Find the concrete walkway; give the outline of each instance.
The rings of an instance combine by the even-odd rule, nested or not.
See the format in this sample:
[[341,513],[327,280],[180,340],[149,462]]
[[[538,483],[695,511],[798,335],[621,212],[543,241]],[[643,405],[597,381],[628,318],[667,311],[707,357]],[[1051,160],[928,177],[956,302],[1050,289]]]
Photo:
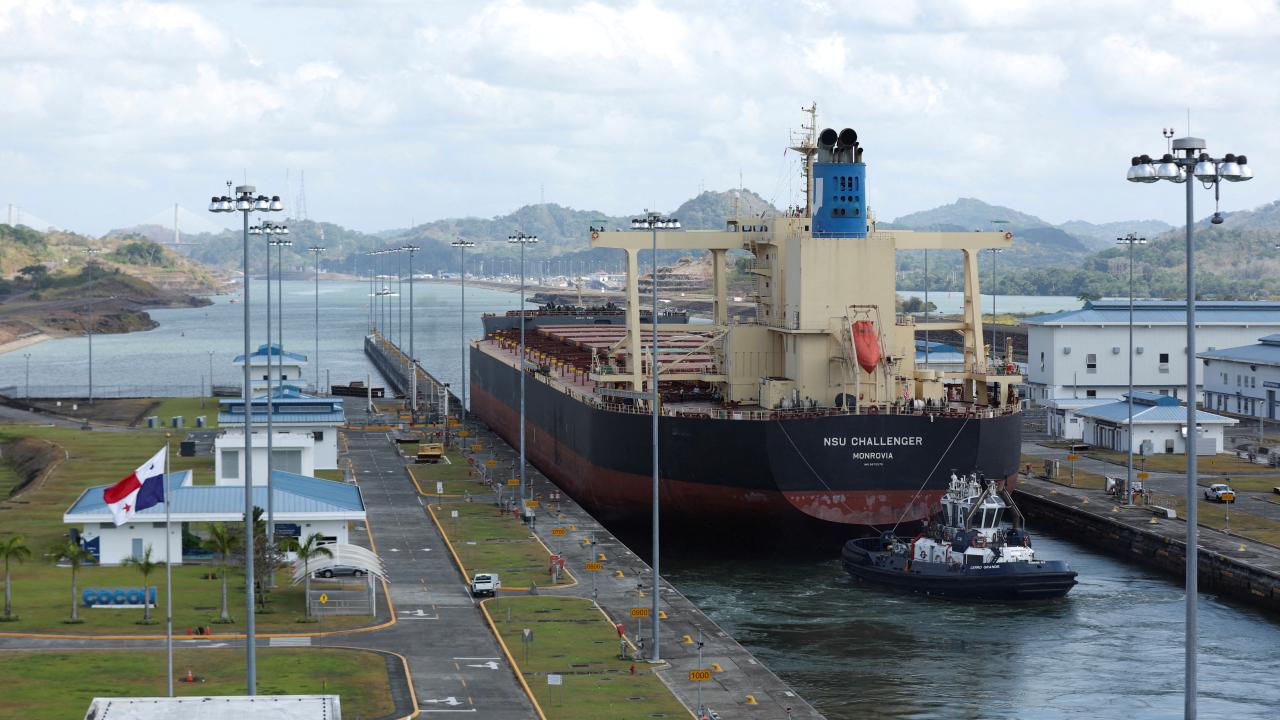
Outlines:
[[[661,622],[661,656],[666,666],[656,673],[687,707],[696,708],[701,685],[702,703],[723,718],[823,718],[817,711],[665,580],[660,587],[661,607],[669,617]],[[633,638],[638,622],[630,617],[630,608],[651,606],[651,568],[531,465],[526,472],[536,498],[542,503],[535,516],[534,531],[546,546],[565,555],[566,566],[579,582],[576,586],[538,589],[541,595],[568,595],[594,599],[615,622],[626,622],[628,637]],[[503,478],[516,459],[518,453],[479,422],[472,421],[467,428],[485,448],[484,457],[495,456]],[[684,636],[696,640],[700,627],[704,644],[701,668],[721,667],[710,682],[691,682],[688,671],[698,667],[697,645],[684,642]],[[604,571],[592,573],[584,570],[585,562],[596,561],[601,553],[605,556]],[[649,619],[642,620],[641,636],[646,638],[652,633]],[[566,535],[557,538],[550,533],[557,527],[565,528]]]

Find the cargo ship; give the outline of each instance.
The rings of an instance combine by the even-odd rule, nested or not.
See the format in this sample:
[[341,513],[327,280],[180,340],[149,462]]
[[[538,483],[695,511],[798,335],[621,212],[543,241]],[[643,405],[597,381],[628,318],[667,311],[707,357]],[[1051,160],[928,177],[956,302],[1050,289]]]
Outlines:
[[[683,231],[664,221],[650,231],[591,231],[592,247],[621,249],[626,258],[626,295],[622,312],[566,323],[537,311],[519,312],[470,345],[471,412],[514,446],[519,440],[520,372],[526,375],[526,456],[539,470],[605,523],[646,523],[651,507],[652,326],[640,313],[651,298],[639,292],[639,253],[656,247],[712,254],[714,315],[709,323],[657,322],[660,502],[665,526],[776,537],[779,531],[816,531],[828,536],[925,520],[946,491],[951,467],[971,468],[987,477],[1012,481],[1020,459],[1021,419],[1016,387],[1022,381],[1007,345],[1001,358],[983,344],[977,261],[982,249],[1010,247],[1013,235],[993,232],[913,232],[877,228],[867,203],[863,149],[853,129],[818,131],[815,106],[789,149],[801,155],[805,203],[777,216],[729,217],[721,229]],[[963,256],[964,313],[960,319],[923,324],[896,312],[894,282],[897,250],[955,250]],[[747,251],[754,284],[754,319],[729,321],[726,258],[731,250]],[[963,365],[934,370],[917,363],[914,337],[925,330],[956,330],[963,336]],[[524,362],[520,357],[520,318],[525,322]]]

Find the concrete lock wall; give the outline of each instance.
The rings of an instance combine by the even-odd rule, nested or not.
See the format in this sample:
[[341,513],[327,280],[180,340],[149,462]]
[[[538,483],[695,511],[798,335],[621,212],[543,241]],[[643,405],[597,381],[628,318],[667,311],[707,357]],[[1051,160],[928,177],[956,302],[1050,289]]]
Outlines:
[[[1108,516],[1080,510],[1030,493],[1014,490],[1018,506],[1033,526],[1045,527],[1091,547],[1130,562],[1136,560],[1176,577],[1184,577],[1187,547],[1184,543],[1141,528],[1130,527]],[[1202,547],[1198,553],[1199,589],[1224,595],[1274,611],[1280,611],[1280,576],[1235,560]]]

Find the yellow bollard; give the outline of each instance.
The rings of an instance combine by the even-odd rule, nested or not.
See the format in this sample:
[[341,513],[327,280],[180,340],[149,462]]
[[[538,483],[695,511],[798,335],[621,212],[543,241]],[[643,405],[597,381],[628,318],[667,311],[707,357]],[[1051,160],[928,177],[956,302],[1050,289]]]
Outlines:
[[606,561],[607,559],[606,554],[602,552],[598,554],[598,561]]
[[693,638],[690,635],[686,634],[682,636],[682,644],[688,645],[692,645],[694,642]]
[[1119,512],[1119,507],[1117,506],[1112,506],[1111,511],[1112,512],[1114,513]]
[[1247,550],[1246,546],[1244,544],[1240,544],[1237,549],[1238,552],[1246,552]]
[[659,619],[664,620],[668,619],[667,613],[663,610],[659,609]]
[[712,671],[718,673],[723,672],[722,666],[718,663],[713,663],[711,666]]
[[1087,504],[1089,503],[1089,499],[1086,495],[1085,497],[1082,497],[1081,502],[1083,504]]
[[747,694],[745,704],[750,705],[758,705],[758,703],[754,696],[755,695]]
[[619,570],[615,570],[614,575],[614,577],[620,578],[625,576],[624,575],[623,571]]
[[592,543],[591,542],[589,538],[584,537],[583,539],[582,537],[582,544],[584,547],[588,546]]
[[1149,520],[1148,523],[1153,525],[1158,524],[1158,519],[1156,518],[1158,517],[1153,514]]

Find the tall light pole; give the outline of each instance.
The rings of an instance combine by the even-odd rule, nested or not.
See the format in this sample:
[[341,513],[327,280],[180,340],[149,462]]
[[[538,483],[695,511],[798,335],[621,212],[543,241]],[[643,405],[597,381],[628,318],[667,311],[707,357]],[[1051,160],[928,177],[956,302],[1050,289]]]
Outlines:
[[[410,298],[409,303],[410,307],[409,320],[409,370],[411,378],[411,406],[412,414],[416,418],[418,407],[416,384],[417,376],[416,356],[414,350],[414,294],[413,257],[416,252],[420,251],[421,247],[411,244],[406,244],[399,249],[407,254],[409,258],[408,266]],[[446,439],[448,430],[448,420],[446,416],[445,421]]]
[[[314,255],[315,317],[315,340],[313,361],[315,368],[315,386],[317,394],[321,394],[320,388],[319,343],[319,264],[320,256],[325,252],[326,248],[318,245],[312,245],[307,250]],[[321,241],[324,236],[323,227],[321,227]]]
[[526,433],[525,386],[526,365],[525,324],[525,246],[538,243],[538,237],[518,232],[508,237],[508,242],[520,246],[520,301],[519,308],[520,338],[518,368],[520,377],[519,430],[519,449],[520,513],[521,518],[525,517],[526,483],[526,448],[525,437]]
[[214,395],[213,388],[214,383],[213,376],[213,357],[216,351],[211,350],[207,351],[209,360],[209,392],[211,396]]
[[25,365],[25,398],[29,403],[30,399],[30,360],[31,356],[30,353],[24,353]]
[[929,362],[930,340],[928,325],[930,321],[929,302],[929,283],[928,260],[928,248],[924,249],[924,309],[926,329],[925,330],[925,366],[927,367]]
[[460,332],[461,362],[460,366],[461,388],[461,400],[460,417],[464,430],[467,410],[467,393],[469,382],[466,371],[466,365],[467,347],[465,329],[466,314],[465,309],[465,278],[466,274],[465,257],[466,248],[476,247],[474,242],[459,239],[450,243],[452,247],[457,247],[460,252]]
[[92,404],[94,399],[93,390],[93,369],[92,346],[95,303],[94,290],[92,286],[94,279],[94,268],[93,257],[101,253],[99,248],[87,248],[83,251],[87,254],[86,266],[89,276],[89,319],[87,323],[88,355],[88,403]]
[[[269,548],[275,548],[273,500],[273,476],[274,472],[273,443],[274,432],[273,425],[275,390],[273,390],[271,376],[273,359],[276,365],[276,386],[283,395],[283,328],[282,307],[283,303],[282,284],[282,255],[283,247],[292,245],[292,241],[282,237],[288,234],[288,228],[283,224],[263,222],[261,226],[262,233],[268,235],[267,270],[267,317],[268,344],[267,405],[267,520],[266,537]],[[274,246],[277,250],[277,326],[276,330],[278,343],[273,349],[271,336],[270,259],[270,250]],[[274,568],[267,581],[273,580]]]
[[[1245,157],[1229,153],[1221,158],[1213,158],[1205,151],[1206,143],[1202,138],[1185,137],[1172,140],[1169,152],[1155,163],[1149,155],[1133,156],[1126,178],[1132,182],[1152,183],[1162,179],[1185,184],[1186,230],[1187,335],[1186,438],[1187,464],[1186,505],[1186,550],[1184,719],[1195,720],[1197,713],[1198,574],[1196,417],[1197,413],[1194,250],[1193,243],[1194,215],[1193,182],[1188,182],[1190,176],[1215,190],[1215,200],[1222,180],[1237,182],[1252,179],[1253,175]],[[1213,223],[1221,222],[1221,215],[1215,211]]]
[[249,213],[254,212],[283,211],[283,204],[279,196],[254,195],[255,187],[246,185],[236,187],[232,198],[231,183],[227,182],[229,195],[212,197],[209,208],[210,212],[241,212],[243,217],[242,251],[243,297],[243,403],[245,415],[244,429],[245,441],[243,454],[245,489],[244,500],[245,548],[246,674],[246,695],[256,695],[256,623],[255,614],[253,511],[251,382],[250,355],[250,330]]
[[648,212],[645,217],[633,219],[631,227],[638,230],[649,229],[652,235],[651,308],[651,376],[650,380],[652,423],[652,576],[651,580],[652,604],[651,612],[652,626],[652,662],[658,662],[661,658],[659,641],[660,611],[660,536],[659,483],[660,479],[659,464],[659,423],[660,405],[658,351],[659,325],[658,302],[658,283],[657,230],[680,229],[679,219],[663,217],[660,213]]
[[1117,244],[1128,245],[1129,276],[1128,379],[1128,420],[1127,431],[1128,435],[1127,472],[1125,490],[1125,505],[1133,505],[1133,443],[1134,439],[1133,424],[1133,400],[1134,326],[1134,248],[1138,245],[1143,245],[1147,244],[1147,239],[1137,237],[1136,233],[1130,233],[1125,237],[1116,239]]

